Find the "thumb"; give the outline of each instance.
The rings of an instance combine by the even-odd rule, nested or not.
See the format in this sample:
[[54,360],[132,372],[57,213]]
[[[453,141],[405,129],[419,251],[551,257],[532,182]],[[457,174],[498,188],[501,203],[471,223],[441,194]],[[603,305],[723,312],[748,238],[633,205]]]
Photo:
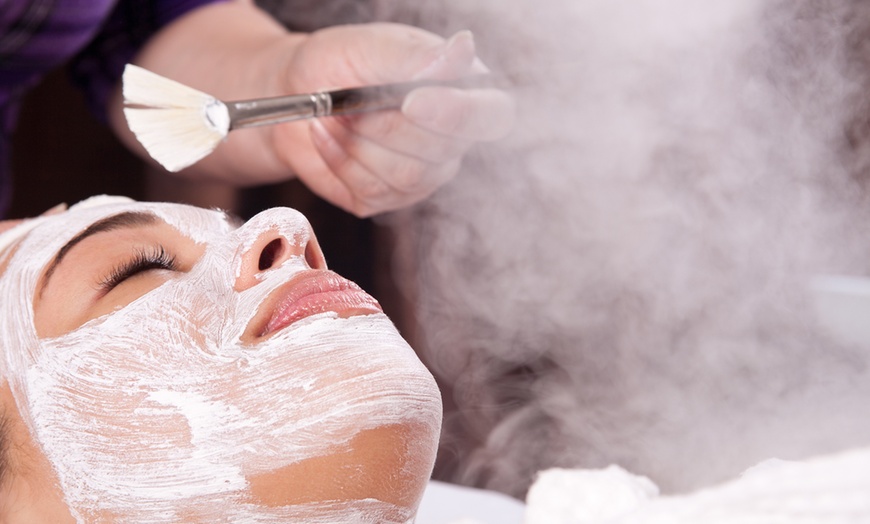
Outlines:
[[455,34],[444,43],[433,58],[428,61],[413,77],[414,80],[448,80],[467,73],[475,66],[485,71],[484,67],[476,58],[476,48],[472,31],[464,30]]

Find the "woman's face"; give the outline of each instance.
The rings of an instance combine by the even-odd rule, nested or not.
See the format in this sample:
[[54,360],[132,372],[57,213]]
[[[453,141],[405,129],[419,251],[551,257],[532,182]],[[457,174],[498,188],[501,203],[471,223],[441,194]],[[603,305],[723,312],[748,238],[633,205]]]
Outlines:
[[6,312],[0,320],[0,374],[17,413],[33,444],[45,459],[71,516],[82,522],[108,521],[199,522],[233,521],[272,522],[408,522],[413,515],[432,466],[440,424],[441,403],[435,382],[369,295],[328,270],[305,217],[290,209],[268,210],[237,229],[222,213],[185,206],[100,199],[89,201],[61,215],[37,219],[34,227],[0,254],[0,291]]

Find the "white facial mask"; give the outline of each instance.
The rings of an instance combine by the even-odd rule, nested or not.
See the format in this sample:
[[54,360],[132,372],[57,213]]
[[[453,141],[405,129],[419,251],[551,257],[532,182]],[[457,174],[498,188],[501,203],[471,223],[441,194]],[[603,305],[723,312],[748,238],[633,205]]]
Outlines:
[[[297,212],[283,208],[262,213],[234,232],[219,213],[185,206],[109,200],[86,203],[58,216],[37,219],[13,255],[0,282],[4,313],[0,322],[0,376],[9,381],[21,415],[55,469],[68,504],[79,523],[116,519],[128,522],[407,522],[413,518],[413,508],[399,508],[377,500],[347,501],[269,508],[250,503],[247,477],[334,452],[364,430],[395,424],[418,424],[430,428],[431,439],[408,445],[409,463],[429,474],[441,417],[440,396],[432,378],[384,314],[340,318],[334,313],[318,314],[291,325],[256,346],[241,344],[240,336],[268,294],[308,267],[301,255],[261,274],[259,283],[241,292],[233,291],[244,251],[262,234],[273,230],[300,246],[309,237],[307,221]],[[191,272],[176,277],[124,307],[54,339],[37,339],[32,308],[38,277],[63,244],[95,221],[127,210],[150,212],[207,248]]]

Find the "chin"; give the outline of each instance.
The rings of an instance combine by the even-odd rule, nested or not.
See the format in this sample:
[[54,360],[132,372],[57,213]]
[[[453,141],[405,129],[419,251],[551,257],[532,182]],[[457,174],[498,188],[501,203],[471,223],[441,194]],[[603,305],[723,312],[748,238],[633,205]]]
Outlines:
[[[322,423],[321,441],[332,439],[335,443],[271,469],[262,469],[246,477],[252,503],[270,507],[283,507],[331,502],[378,501],[414,513],[430,478],[438,446],[442,410],[440,393],[433,377],[383,313],[345,317],[334,314],[318,315],[301,321],[271,342],[292,354],[301,339],[329,341],[316,359],[325,368],[314,374],[319,379],[313,393],[321,387],[334,391],[335,386],[341,385],[343,400],[337,401],[330,395],[330,408],[337,402],[346,407],[342,413],[331,413]],[[326,401],[326,397],[295,399],[307,406]],[[341,365],[332,360],[331,354],[340,359]]]
[[329,453],[308,459],[248,478],[252,503],[272,507],[338,502],[351,503],[355,501],[375,500],[409,511],[411,515],[415,512],[432,471],[438,442],[438,429],[422,423],[397,423],[361,431],[345,445],[334,448]]

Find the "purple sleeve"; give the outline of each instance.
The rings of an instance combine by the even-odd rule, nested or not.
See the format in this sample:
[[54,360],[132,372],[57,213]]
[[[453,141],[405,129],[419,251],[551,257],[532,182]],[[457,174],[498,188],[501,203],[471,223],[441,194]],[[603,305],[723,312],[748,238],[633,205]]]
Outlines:
[[119,81],[125,66],[149,38],[160,29],[195,8],[225,0],[120,0],[104,23],[96,36],[71,62],[71,74],[73,82],[84,90],[89,107],[97,117],[105,121],[107,117],[106,107],[108,98]]

